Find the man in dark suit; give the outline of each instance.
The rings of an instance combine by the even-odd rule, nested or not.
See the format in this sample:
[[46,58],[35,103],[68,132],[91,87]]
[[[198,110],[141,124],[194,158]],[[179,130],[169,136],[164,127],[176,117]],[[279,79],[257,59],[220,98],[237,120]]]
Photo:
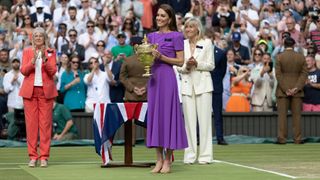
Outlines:
[[45,7],[44,2],[43,4],[42,0],[39,0],[35,2],[36,12],[30,15],[31,21],[33,24],[38,23],[44,23],[46,19],[52,20],[52,15],[51,15],[47,13],[43,12],[43,8]]
[[111,69],[112,74],[114,75],[114,79],[110,82],[110,99],[112,103],[124,102],[124,93],[125,89],[123,85],[120,81],[119,77],[122,64],[122,62],[120,61],[114,61],[113,58],[112,53],[109,51],[105,51],[105,53],[103,57],[102,56],[103,62],[104,63],[99,65],[100,69],[103,71],[107,68]]
[[214,115],[215,132],[217,140],[217,144],[220,145],[227,145],[227,143],[224,139],[223,134],[223,125],[222,108],[222,104],[223,84],[223,79],[225,75],[227,66],[227,60],[226,53],[222,50],[215,46],[214,45],[213,51],[214,49],[215,70],[211,71],[211,75],[214,89],[213,94],[212,104]]
[[77,55],[79,57],[80,61],[83,61],[85,57],[85,50],[84,46],[83,46],[77,42],[77,30],[73,29],[70,29],[68,33],[69,39],[68,44],[66,44],[62,45],[61,50],[63,54],[67,54],[69,56],[73,55]]
[[285,144],[287,137],[287,114],[289,106],[291,110],[292,114],[294,137],[294,144],[301,144],[303,143],[300,124],[301,118],[302,99],[304,96],[303,88],[306,82],[308,73],[305,57],[301,54],[294,51],[295,40],[291,37],[287,37],[284,41],[285,51],[279,54],[277,58],[276,65],[276,78],[278,82],[276,91],[278,110],[278,137],[277,144]]

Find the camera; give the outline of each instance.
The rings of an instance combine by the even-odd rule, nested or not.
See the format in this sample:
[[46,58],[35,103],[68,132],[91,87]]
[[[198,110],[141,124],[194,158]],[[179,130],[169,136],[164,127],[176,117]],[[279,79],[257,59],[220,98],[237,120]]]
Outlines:
[[239,28],[241,25],[242,24],[236,23],[234,24],[234,28]]

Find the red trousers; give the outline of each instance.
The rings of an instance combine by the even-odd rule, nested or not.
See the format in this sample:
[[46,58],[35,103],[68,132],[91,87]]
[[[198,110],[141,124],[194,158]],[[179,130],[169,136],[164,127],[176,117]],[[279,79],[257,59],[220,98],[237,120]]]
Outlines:
[[[52,117],[53,105],[54,99],[46,99],[44,95],[43,87],[34,87],[33,94],[30,99],[24,98],[24,107],[26,127],[27,139],[28,152],[30,159],[36,160],[38,159],[42,160],[46,160],[49,158],[50,148],[52,129]],[[40,150],[40,156],[38,156],[37,149],[38,141],[38,137],[40,138],[40,142],[39,146]],[[39,135],[40,132],[40,137]]]

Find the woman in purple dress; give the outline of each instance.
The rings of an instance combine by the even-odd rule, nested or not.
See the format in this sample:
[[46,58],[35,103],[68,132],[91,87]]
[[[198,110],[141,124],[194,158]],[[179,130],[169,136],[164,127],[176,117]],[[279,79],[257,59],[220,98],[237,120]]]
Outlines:
[[148,34],[148,41],[153,44],[158,44],[158,49],[153,52],[153,54],[156,58],[151,70],[152,75],[150,78],[148,85],[148,107],[147,138],[147,146],[156,148],[157,160],[156,166],[154,168],[151,172],[156,173],[169,173],[171,169],[171,157],[173,150],[182,149],[188,147],[185,128],[181,106],[179,102],[179,95],[175,73],[173,69],[172,65],[182,66],[184,61],[183,58],[184,57],[183,50],[184,46],[183,41],[183,34],[178,32],[177,29],[174,10],[168,5],[164,4],[159,7],[157,12],[156,21],[158,31]]

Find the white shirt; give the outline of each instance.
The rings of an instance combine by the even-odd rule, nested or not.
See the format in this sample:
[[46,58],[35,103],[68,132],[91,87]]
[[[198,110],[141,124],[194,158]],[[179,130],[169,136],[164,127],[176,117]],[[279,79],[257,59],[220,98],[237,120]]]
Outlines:
[[[90,44],[85,50],[85,60],[82,62],[88,62],[89,58],[93,55],[97,54],[97,53],[95,45],[99,40],[99,38],[96,34],[95,32],[92,36],[94,40],[94,44]],[[90,35],[87,33],[83,33],[85,34],[80,35],[78,39],[78,43],[84,46],[90,41]]]
[[77,20],[73,21],[69,19],[63,22],[64,23],[67,25],[67,31],[68,33],[70,29],[76,29],[78,33],[78,36],[86,32],[86,24],[84,22],[80,21]]
[[34,86],[43,86],[42,75],[42,63],[41,52],[40,52],[35,62],[35,73]]
[[96,103],[110,103],[110,91],[109,82],[111,81],[108,76],[106,72],[99,70],[99,72],[98,74],[94,73],[91,83],[88,82],[88,78],[90,74],[90,73],[85,75],[84,78],[84,82],[87,86],[88,87],[87,91],[86,106],[93,110],[93,104]]
[[[89,19],[90,16],[90,19],[93,21],[95,21],[97,12],[96,10],[90,7],[89,8],[84,10],[85,9],[82,9],[78,10],[77,15],[77,20],[81,21],[86,23]],[[86,17],[84,17],[85,11],[89,11],[89,18],[88,16]]]
[[37,18],[37,22],[44,22],[44,13],[38,14],[37,12],[36,14]]
[[4,90],[8,95],[7,106],[11,108],[22,109],[23,107],[23,100],[21,96],[19,96],[19,94],[20,88],[24,78],[24,77],[19,71],[18,79],[13,83],[11,83],[15,73],[13,70],[10,70],[9,72],[5,74],[3,81]]
[[[53,18],[54,26],[57,27],[58,27],[59,24],[69,19],[68,8],[69,7],[61,7],[56,9],[55,9],[53,13]],[[64,10],[65,12],[65,13],[63,16],[62,14]]]

